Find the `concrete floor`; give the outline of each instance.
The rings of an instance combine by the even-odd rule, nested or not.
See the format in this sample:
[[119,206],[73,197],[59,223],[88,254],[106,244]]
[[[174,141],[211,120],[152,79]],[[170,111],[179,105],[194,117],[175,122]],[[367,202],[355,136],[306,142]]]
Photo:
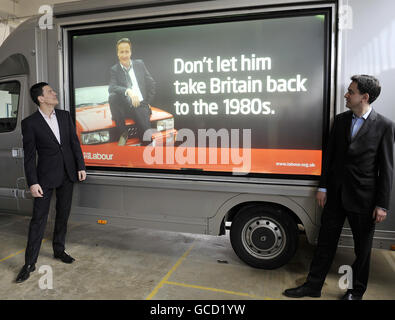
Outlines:
[[[116,299],[200,300],[288,299],[282,295],[283,289],[303,284],[315,248],[307,243],[305,237],[301,237],[298,251],[289,264],[276,270],[262,270],[251,268],[238,259],[231,246],[228,236],[218,237],[139,229],[127,229],[106,225],[97,225],[69,223],[66,249],[76,260],[73,264],[67,265],[53,258],[51,241],[52,225],[49,221],[35,271],[26,282],[17,285],[14,281],[24,262],[24,252],[30,218],[5,214],[0,214],[0,300],[11,299]],[[372,255],[370,281],[364,299],[395,300],[395,251],[374,249]],[[338,284],[341,276],[338,272],[340,265],[350,265],[353,261],[353,250],[349,248],[339,248],[333,266],[324,286],[321,299],[326,300],[338,299],[343,293]],[[39,268],[48,265],[52,269],[53,289],[40,289],[40,284],[48,285],[48,268],[39,274]]]

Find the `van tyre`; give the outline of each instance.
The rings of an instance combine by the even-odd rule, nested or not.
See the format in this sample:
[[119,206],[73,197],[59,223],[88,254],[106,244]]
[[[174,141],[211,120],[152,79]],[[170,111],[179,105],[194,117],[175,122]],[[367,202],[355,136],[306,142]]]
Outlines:
[[252,267],[264,269],[273,269],[281,267],[289,261],[294,255],[297,249],[298,241],[298,229],[296,223],[287,213],[269,206],[254,206],[241,209],[232,222],[230,234],[230,239],[232,247],[240,259]]

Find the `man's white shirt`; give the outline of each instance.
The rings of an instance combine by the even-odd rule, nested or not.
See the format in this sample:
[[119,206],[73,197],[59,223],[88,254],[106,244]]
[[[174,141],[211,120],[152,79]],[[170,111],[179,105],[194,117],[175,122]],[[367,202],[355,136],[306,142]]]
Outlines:
[[39,107],[38,109],[40,113],[51,129],[59,143],[60,145],[61,143],[60,138],[59,125],[56,117],[56,113],[55,110],[48,116],[42,112],[42,111]]
[[[129,75],[132,82],[132,87],[131,89],[135,95],[137,95],[140,101],[140,102],[144,100],[138,85],[137,79],[134,72],[133,67],[132,61],[130,61],[130,67],[129,72],[121,63],[121,66],[126,73],[127,71]],[[126,96],[126,91],[125,94]]]

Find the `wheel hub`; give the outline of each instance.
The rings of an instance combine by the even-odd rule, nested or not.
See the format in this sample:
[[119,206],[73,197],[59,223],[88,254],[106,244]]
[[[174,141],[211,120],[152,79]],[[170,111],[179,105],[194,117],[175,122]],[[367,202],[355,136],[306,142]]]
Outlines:
[[285,234],[281,226],[276,222],[266,218],[262,217],[257,217],[248,222],[245,226],[243,230],[243,243],[246,249],[254,256],[261,259],[265,259],[272,258],[281,252],[285,243]]
[[269,228],[263,227],[259,227],[255,229],[254,229],[251,234],[251,241],[253,245],[254,246],[262,250],[268,250],[273,247],[276,241],[276,237],[272,230]]

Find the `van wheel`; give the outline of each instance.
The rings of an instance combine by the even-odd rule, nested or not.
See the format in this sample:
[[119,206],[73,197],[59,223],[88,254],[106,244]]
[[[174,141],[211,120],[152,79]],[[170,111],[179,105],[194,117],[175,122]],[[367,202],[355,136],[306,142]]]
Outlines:
[[252,267],[264,269],[273,269],[281,267],[289,261],[294,255],[296,251],[298,243],[298,229],[294,220],[287,214],[279,210],[269,206],[254,206],[241,209],[232,222],[230,234],[231,244],[235,252],[241,260]]

